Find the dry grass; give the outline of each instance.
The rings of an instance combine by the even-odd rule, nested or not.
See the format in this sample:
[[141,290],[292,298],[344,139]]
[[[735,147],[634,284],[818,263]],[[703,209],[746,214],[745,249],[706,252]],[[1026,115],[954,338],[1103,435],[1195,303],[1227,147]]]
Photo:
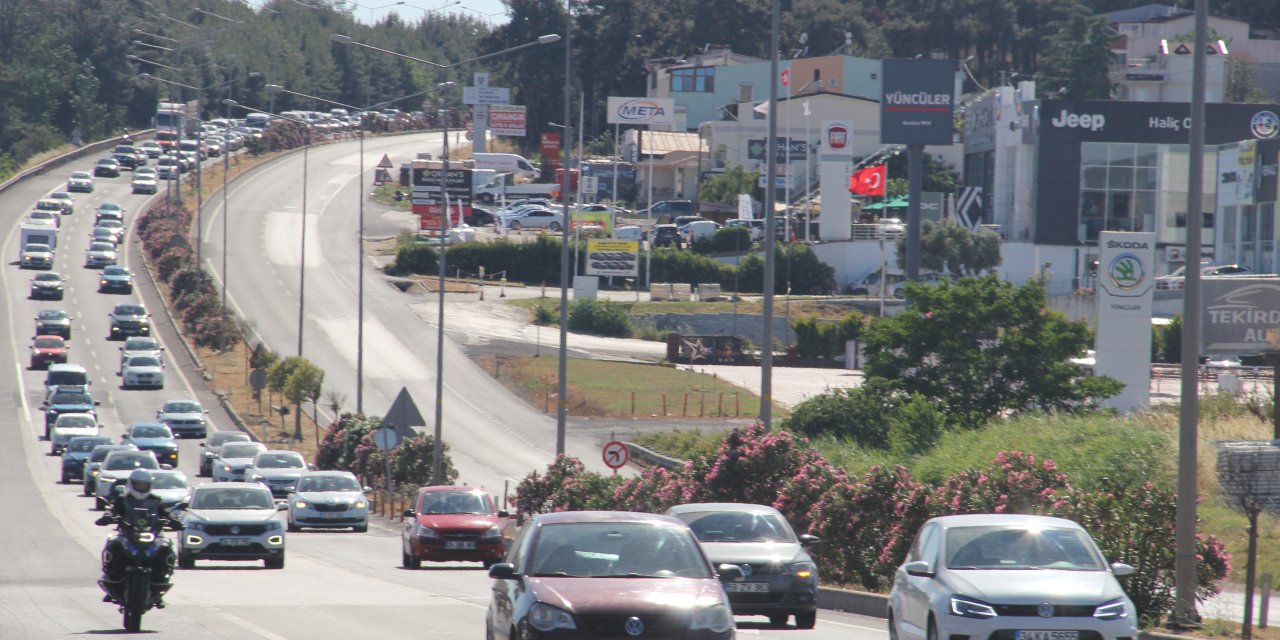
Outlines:
[[[617,301],[626,307],[631,315],[670,314],[734,313],[757,315],[763,313],[763,303],[759,300],[754,299],[737,302],[729,301],[699,302],[657,302],[643,301],[637,302]],[[775,302],[774,311],[777,316],[789,315],[793,317],[810,316],[832,321],[841,320],[856,309],[849,305],[810,299],[793,298],[788,304],[785,298],[777,298]],[[541,302],[536,299],[512,299],[507,304],[533,309]]]
[[27,159],[19,169],[19,173],[27,170],[69,152],[76,150],[79,147],[69,144],[64,144],[54,148],[49,149]]

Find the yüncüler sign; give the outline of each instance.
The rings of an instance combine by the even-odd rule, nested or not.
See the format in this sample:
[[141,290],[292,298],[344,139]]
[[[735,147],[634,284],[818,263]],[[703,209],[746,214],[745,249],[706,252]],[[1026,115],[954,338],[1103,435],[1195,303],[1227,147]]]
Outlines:
[[956,62],[951,60],[903,59],[890,59],[882,61],[881,144],[934,145],[951,145],[954,139],[954,95],[956,91]]

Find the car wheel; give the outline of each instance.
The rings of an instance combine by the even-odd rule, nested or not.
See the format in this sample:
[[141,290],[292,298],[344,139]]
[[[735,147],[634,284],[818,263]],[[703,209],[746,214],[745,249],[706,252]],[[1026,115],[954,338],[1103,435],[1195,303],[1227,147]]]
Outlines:
[[274,570],[283,569],[285,565],[285,559],[283,555],[275,558],[268,558],[264,559],[264,564],[265,568]]
[[561,229],[561,224],[553,222],[548,225],[548,229],[553,232],[559,232]]
[[178,567],[185,570],[195,569],[195,559],[194,555],[188,552],[183,551],[178,553]]
[[518,231],[521,229],[521,224],[517,221],[512,221],[508,225],[508,229]]
[[291,521],[287,521],[287,532],[297,532],[301,529]]
[[61,476],[61,478],[60,483],[65,485],[66,484],[70,484],[71,482],[70,478],[64,473]]
[[888,636],[890,640],[898,640],[899,637],[896,626],[895,617],[891,609],[890,609],[887,621]]
[[810,611],[798,612],[794,614],[796,626],[800,629],[813,629],[816,624],[816,610]]
[[358,533],[365,533],[368,531],[368,527],[367,522],[366,524],[353,527],[353,532]]
[[768,616],[771,626],[780,627],[786,626],[789,615],[787,614],[772,614]]
[[82,495],[86,497],[90,496],[91,494],[90,486],[88,482],[85,482],[82,491]]
[[410,553],[410,552],[402,550],[402,566],[407,569],[412,569],[416,570],[421,568],[421,560]]
[[927,640],[938,640],[938,633],[935,622],[931,617],[928,624],[927,631]]

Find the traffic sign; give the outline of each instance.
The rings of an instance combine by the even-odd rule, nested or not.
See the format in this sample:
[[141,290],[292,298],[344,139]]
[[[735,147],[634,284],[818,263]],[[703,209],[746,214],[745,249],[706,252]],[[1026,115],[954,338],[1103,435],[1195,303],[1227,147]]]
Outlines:
[[383,425],[388,428],[393,428],[401,435],[408,437],[413,435],[412,427],[419,426],[426,426],[426,422],[406,388],[402,388],[382,421]]
[[393,165],[389,158],[388,154],[384,154],[377,167],[386,169],[389,168],[393,168]]
[[607,466],[613,469],[617,469],[626,465],[629,459],[629,450],[624,443],[617,441],[611,441],[604,446],[603,453],[603,460]]
[[374,443],[380,450],[387,451],[393,449],[398,443],[400,439],[394,428],[386,427],[375,430],[374,437]]
[[780,75],[781,81],[782,86],[787,87],[789,86],[789,82],[790,72],[789,70],[783,70]]

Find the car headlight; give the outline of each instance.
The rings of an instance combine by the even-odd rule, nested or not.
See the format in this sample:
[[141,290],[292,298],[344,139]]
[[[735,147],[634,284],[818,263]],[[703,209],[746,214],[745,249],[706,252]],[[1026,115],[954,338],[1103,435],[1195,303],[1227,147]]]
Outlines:
[[425,538],[438,539],[440,536],[438,532],[431,528],[420,524],[418,528],[418,533],[420,537]]
[[104,279],[102,280],[100,280],[100,286],[104,286],[108,284],[108,281]]
[[275,519],[271,520],[266,522],[265,525],[265,530],[268,532],[284,530],[284,523]]
[[493,541],[501,538],[501,530],[497,525],[493,525],[481,535],[481,541]]
[[801,562],[792,563],[787,567],[787,572],[798,578],[805,579],[813,579],[816,575],[816,565],[812,562],[805,561]]
[[204,531],[204,523],[200,521],[188,521],[184,523],[184,529],[188,531]]
[[222,471],[227,472],[231,472],[233,468],[229,465],[225,465],[225,463],[222,467]]
[[712,606],[703,608],[695,612],[690,628],[692,630],[706,629],[716,634],[723,634],[733,627],[733,620],[728,608],[722,604],[716,604]]
[[367,507],[367,503],[363,500],[358,501],[354,502],[353,507],[357,509],[363,509]]
[[1116,620],[1128,617],[1128,610],[1127,603],[1122,599],[1117,599],[1098,606],[1093,614],[1095,618],[1103,620]]
[[304,509],[308,508],[308,504],[305,501],[299,500],[294,503],[295,508]]
[[989,619],[997,616],[994,608],[983,602],[958,596],[952,596],[950,600],[950,611],[952,615],[969,618],[982,619]]
[[529,624],[538,631],[549,632],[558,629],[577,629],[572,617],[569,613],[559,608],[543,603],[535,603],[530,609],[526,617]]

